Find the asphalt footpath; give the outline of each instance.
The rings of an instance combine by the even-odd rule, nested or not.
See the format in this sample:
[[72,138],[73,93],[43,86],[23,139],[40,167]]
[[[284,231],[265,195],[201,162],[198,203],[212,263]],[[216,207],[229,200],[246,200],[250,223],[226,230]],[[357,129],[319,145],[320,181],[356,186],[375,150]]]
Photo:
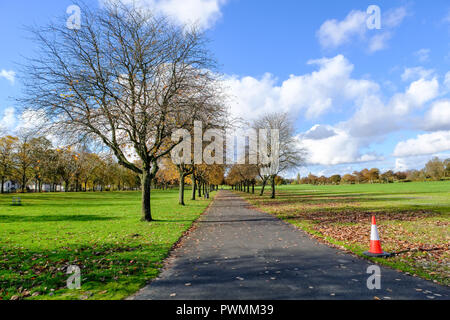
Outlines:
[[390,300],[448,300],[450,296],[449,288],[384,267],[380,267],[380,279],[381,289],[369,289],[367,283],[372,274],[368,274],[368,269],[373,263],[322,244],[311,238],[304,232],[272,216],[253,209],[237,195],[229,191],[220,191],[207,212],[173,252],[160,276],[129,299],[134,300],[315,300],[371,300],[375,299]]

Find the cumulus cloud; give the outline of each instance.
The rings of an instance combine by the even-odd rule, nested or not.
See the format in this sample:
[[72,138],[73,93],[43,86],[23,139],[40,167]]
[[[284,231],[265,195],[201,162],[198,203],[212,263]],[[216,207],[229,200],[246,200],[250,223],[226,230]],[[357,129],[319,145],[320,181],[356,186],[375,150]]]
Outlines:
[[422,67],[414,67],[412,68],[406,68],[401,76],[402,80],[404,81],[417,80],[422,78],[427,79],[434,75],[435,71],[432,69],[426,69]]
[[8,80],[13,86],[15,82],[15,78],[16,74],[14,71],[10,70],[8,71],[4,69],[3,68],[0,72],[0,78],[3,78],[7,80]]
[[407,161],[403,158],[397,158],[395,164],[395,171],[406,171],[410,169],[410,165],[408,165]]
[[320,140],[335,136],[337,134],[331,126],[321,125],[315,125],[309,130],[304,134],[303,133],[302,138],[307,139],[316,140]]
[[371,153],[361,154],[360,149],[362,145],[362,140],[352,136],[345,130],[338,128],[333,128],[334,135],[322,139],[312,138],[307,135],[299,135],[298,138],[301,142],[302,146],[305,147],[308,152],[307,163],[315,165],[333,165],[351,163],[366,162],[380,160],[381,158],[375,154]]
[[310,64],[317,67],[316,71],[301,75],[292,75],[281,83],[269,73],[259,79],[251,77],[231,77],[225,81],[232,97],[231,112],[233,116],[251,120],[263,114],[278,111],[288,112],[296,119],[301,116],[312,120],[326,114],[343,112],[342,105],[355,111],[350,118],[332,125],[317,125],[298,136],[310,151],[312,164],[333,165],[343,163],[354,163],[379,160],[379,156],[370,152],[361,152],[364,148],[368,148],[375,142],[380,142],[390,133],[408,126],[408,117],[412,117],[414,113],[425,108],[431,102],[440,95],[439,82],[433,71],[420,68],[412,68],[405,71],[402,77],[405,81],[410,80],[403,91],[394,93],[391,97],[384,97],[377,82],[365,79],[355,79],[352,75],[354,67],[344,56],[340,55],[333,58],[326,58],[309,61]]
[[408,15],[408,11],[406,7],[399,7],[394,9],[388,10],[382,19],[382,25],[385,27],[390,28],[394,28],[400,25],[406,17]]
[[33,132],[33,131],[43,127],[47,124],[49,120],[43,111],[26,110],[18,116],[18,124],[15,128],[16,131],[25,133],[29,132]]
[[399,142],[395,147],[393,155],[396,157],[404,157],[422,155],[433,154],[441,152],[450,150],[450,131],[438,131],[433,133],[423,134],[419,135],[415,138],[404,141]]
[[446,73],[444,80],[444,88],[448,91],[450,91],[450,71]]
[[367,27],[367,22],[368,16],[366,12],[358,10],[352,10],[343,20],[331,19],[324,22],[317,32],[317,36],[322,47],[334,49],[355,41],[366,43],[369,52],[375,52],[387,48],[388,42],[392,37],[392,30],[400,25],[408,13],[406,7],[401,7],[389,10],[381,17],[382,30],[375,30],[377,33],[373,35]]
[[406,91],[405,93],[401,93],[394,96],[391,101],[391,106],[392,110],[396,115],[401,116],[408,114],[412,109],[419,108],[423,106],[426,103],[437,97],[439,93],[439,83],[436,77],[435,79],[427,80],[423,78],[413,82]]
[[354,10],[348,14],[344,20],[340,21],[334,19],[325,21],[322,25],[317,33],[320,43],[324,47],[336,48],[351,41],[355,38],[363,38],[367,29],[366,24],[367,16],[366,12]]
[[348,120],[343,122],[341,126],[347,128],[352,135],[363,138],[366,137],[372,137],[385,135],[400,128],[405,121],[405,117],[409,115],[412,111],[423,108],[426,104],[438,96],[439,92],[439,83],[436,77],[428,80],[422,79],[413,82],[402,92],[394,94],[386,103],[380,94],[368,94],[362,97],[358,103],[358,108],[352,117]]
[[15,125],[16,121],[15,110],[13,107],[9,107],[4,110],[2,118],[0,120],[0,132],[4,133],[9,131],[13,129]]
[[429,131],[446,130],[450,130],[450,100],[445,99],[434,102],[430,109],[425,116],[423,125],[424,129]]
[[371,53],[385,49],[388,47],[388,42],[393,36],[392,30],[400,25],[408,14],[405,7],[400,7],[387,11],[382,17],[382,27],[383,31],[371,37],[369,40],[368,48]]
[[369,42],[369,47],[368,45],[369,52],[374,52],[382,50],[386,48],[387,48],[388,44],[387,44],[389,39],[391,39],[392,35],[390,32],[384,32],[373,36]]
[[277,81],[271,74],[267,74],[260,79],[249,77],[231,77],[224,82],[233,98],[231,102],[231,113],[236,116],[248,119],[255,118],[262,114],[276,110],[290,112],[296,115],[303,112],[306,118],[317,118],[342,103],[355,101],[372,92],[376,92],[380,89],[376,83],[363,79],[353,79],[351,75],[354,67],[344,56],[340,55],[330,59],[326,58],[310,61],[309,64],[317,66],[319,70],[303,75],[292,75],[278,86]]
[[[177,22],[183,24],[195,24],[204,30],[212,27],[222,15],[221,10],[228,0],[122,0],[124,3],[133,4],[142,9],[151,10],[156,13],[163,14],[174,19]],[[113,0],[100,0],[101,3]]]

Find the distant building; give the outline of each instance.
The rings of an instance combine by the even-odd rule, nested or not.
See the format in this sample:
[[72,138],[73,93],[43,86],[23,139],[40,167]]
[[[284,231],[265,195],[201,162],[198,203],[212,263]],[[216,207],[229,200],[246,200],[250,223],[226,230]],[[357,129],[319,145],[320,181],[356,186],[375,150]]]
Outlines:
[[[3,186],[4,186],[4,191],[5,193],[9,193],[20,192],[22,188],[21,189],[21,184],[18,183],[14,181],[6,181]],[[63,186],[59,185],[54,186],[52,189],[52,185],[48,184],[42,184],[41,187],[41,192],[64,192],[65,190]],[[34,184],[28,184],[26,187],[26,191],[29,192],[38,192],[37,186]]]
[[[48,184],[42,184],[41,187],[41,192],[53,192],[51,191],[58,192],[64,192],[64,187],[60,185],[58,185],[54,186],[54,190],[52,189],[52,185]],[[31,184],[28,186],[28,190],[32,192],[38,192],[38,188],[35,184]]]
[[16,192],[20,187],[20,186],[17,182],[8,180],[4,183],[3,188],[4,192],[8,193],[12,192]]

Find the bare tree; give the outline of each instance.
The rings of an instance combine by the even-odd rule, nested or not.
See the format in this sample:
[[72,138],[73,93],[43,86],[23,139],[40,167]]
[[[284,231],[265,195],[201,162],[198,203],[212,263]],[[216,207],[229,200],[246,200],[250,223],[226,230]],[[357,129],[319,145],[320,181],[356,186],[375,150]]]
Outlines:
[[[280,174],[300,167],[304,162],[306,151],[300,146],[299,142],[295,137],[295,132],[293,123],[288,113],[271,113],[263,116],[254,121],[253,128],[257,130],[266,130],[267,134],[264,140],[259,137],[258,145],[267,144],[267,157],[271,157],[278,156],[278,159],[274,159],[276,164],[266,164],[259,159],[258,166],[259,175],[263,183],[261,194],[263,194],[265,185],[270,181],[272,188],[271,198],[275,199],[275,177]],[[279,133],[277,139],[279,141],[273,141],[271,134],[271,130],[278,130]]]
[[[199,99],[194,103],[201,104],[201,108],[194,108],[194,112],[186,116],[190,117],[189,122],[186,126],[186,132],[190,137],[195,136],[195,121],[201,123],[201,132],[202,138],[206,131],[212,129],[216,130],[223,135],[225,130],[228,126],[228,109],[225,103],[226,96],[221,89],[221,85],[215,85],[217,86],[212,86],[203,91],[201,99]],[[196,181],[200,175],[197,173],[199,168],[193,162],[195,146],[195,142],[191,138],[190,141],[185,141],[183,136],[183,141],[189,144],[188,150],[183,150],[189,154],[187,154],[189,161],[176,164],[179,174],[179,204],[184,206],[185,204],[184,198],[185,182],[185,178],[191,174],[193,186],[192,195],[192,200],[195,200],[195,193],[197,190],[197,185]],[[208,141],[203,141],[202,150],[208,144]],[[175,154],[178,150],[174,150]]]
[[[205,48],[205,38],[195,29],[175,26],[166,20],[136,9],[117,1],[94,11],[82,5],[83,25],[80,30],[65,29],[65,21],[32,32],[39,47],[39,56],[29,59],[23,71],[25,92],[22,104],[45,115],[47,120],[46,125],[52,132],[74,140],[98,141],[109,148],[118,159],[119,164],[141,175],[142,193],[142,220],[152,221],[150,202],[151,184],[158,170],[158,160],[168,154],[176,144],[170,138],[173,130],[190,126],[191,114],[199,112],[204,104],[196,102],[202,99],[203,93],[216,84],[213,72],[215,64],[210,54]],[[143,165],[136,165],[136,159]]]

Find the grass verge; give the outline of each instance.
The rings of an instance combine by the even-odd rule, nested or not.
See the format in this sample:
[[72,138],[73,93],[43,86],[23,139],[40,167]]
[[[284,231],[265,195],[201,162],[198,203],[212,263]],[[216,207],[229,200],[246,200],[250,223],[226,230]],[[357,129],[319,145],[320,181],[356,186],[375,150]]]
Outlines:
[[[254,206],[302,229],[319,240],[389,267],[445,285],[450,285],[450,182],[427,182],[421,183],[373,185],[313,186],[309,185],[287,186],[279,188],[277,199],[271,199],[266,195],[262,197],[244,193],[239,193]],[[394,257],[387,259],[367,258],[362,253],[368,250],[370,238],[370,218],[373,215],[377,216],[379,230],[384,251],[396,253]]]
[[[185,207],[178,206],[178,190],[152,191],[152,206],[154,222],[148,223],[140,221],[140,192],[88,193],[66,193],[28,194],[21,195],[23,206],[11,206],[11,195],[0,195],[0,300],[20,299],[95,300],[116,300],[125,298],[136,292],[149,281],[157,276],[172,247],[200,216],[212,200],[187,201]],[[66,281],[69,276],[65,273],[71,264],[81,268],[81,290],[67,290]],[[185,198],[190,198],[187,190]]]

